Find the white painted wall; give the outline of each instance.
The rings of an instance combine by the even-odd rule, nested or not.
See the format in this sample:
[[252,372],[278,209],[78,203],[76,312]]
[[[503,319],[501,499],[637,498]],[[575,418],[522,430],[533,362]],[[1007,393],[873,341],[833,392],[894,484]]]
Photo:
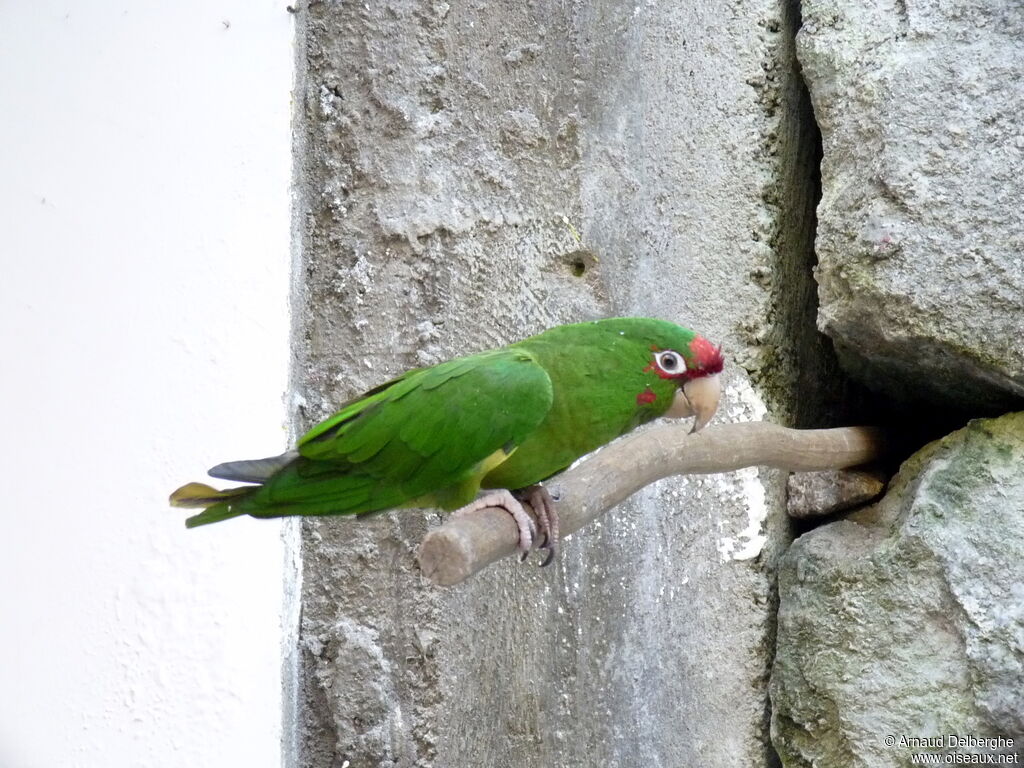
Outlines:
[[0,765],[5,768],[271,766],[280,765],[282,596],[286,579],[280,523],[242,519],[186,532],[183,512],[166,507],[167,493],[217,461],[275,453],[286,446],[283,399],[288,365],[289,205],[292,20],[284,0],[71,1],[0,2],[0,489]]

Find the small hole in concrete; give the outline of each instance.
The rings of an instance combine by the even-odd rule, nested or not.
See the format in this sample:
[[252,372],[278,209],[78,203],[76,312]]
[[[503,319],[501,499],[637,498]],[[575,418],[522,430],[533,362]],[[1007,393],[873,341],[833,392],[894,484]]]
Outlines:
[[597,258],[594,253],[586,249],[581,248],[562,254],[559,259],[566,269],[576,278],[583,278],[587,276],[589,271],[597,265]]

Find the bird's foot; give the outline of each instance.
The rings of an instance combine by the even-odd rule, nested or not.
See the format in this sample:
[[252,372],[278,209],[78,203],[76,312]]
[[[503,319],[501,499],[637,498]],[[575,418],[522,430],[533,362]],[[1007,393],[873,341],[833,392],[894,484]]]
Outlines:
[[543,537],[543,541],[538,545],[538,549],[547,549],[547,554],[540,567],[546,567],[558,557],[560,538],[558,517],[553,497],[544,486],[538,484],[522,489],[517,492],[521,499],[529,503],[537,515],[540,533]]
[[453,517],[472,513],[488,507],[495,507],[505,509],[512,517],[517,526],[519,534],[519,540],[517,548],[520,554],[520,562],[525,561],[532,548],[537,535],[537,529],[533,520],[525,510],[519,500],[515,498],[510,491],[503,489],[488,491],[467,505],[460,508],[453,512]]

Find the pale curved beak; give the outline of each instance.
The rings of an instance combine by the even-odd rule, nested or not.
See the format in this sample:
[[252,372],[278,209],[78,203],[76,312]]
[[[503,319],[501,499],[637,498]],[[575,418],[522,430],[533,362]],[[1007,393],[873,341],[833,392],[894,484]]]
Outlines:
[[721,392],[721,383],[719,373],[691,380],[683,385],[681,392],[689,407],[689,415],[695,416],[691,434],[701,430],[712,419],[718,408]]

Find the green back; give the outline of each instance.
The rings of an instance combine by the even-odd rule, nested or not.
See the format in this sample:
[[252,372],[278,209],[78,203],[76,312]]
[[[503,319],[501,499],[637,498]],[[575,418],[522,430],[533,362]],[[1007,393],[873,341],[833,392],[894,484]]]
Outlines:
[[507,348],[461,358],[433,367],[411,371],[344,406],[338,413],[311,430],[298,441],[299,458],[267,480],[263,486],[232,507],[255,516],[338,514],[365,514],[417,502],[455,508],[474,498],[488,458],[500,451],[511,452],[536,428],[551,406],[552,388],[547,375],[527,350]]

